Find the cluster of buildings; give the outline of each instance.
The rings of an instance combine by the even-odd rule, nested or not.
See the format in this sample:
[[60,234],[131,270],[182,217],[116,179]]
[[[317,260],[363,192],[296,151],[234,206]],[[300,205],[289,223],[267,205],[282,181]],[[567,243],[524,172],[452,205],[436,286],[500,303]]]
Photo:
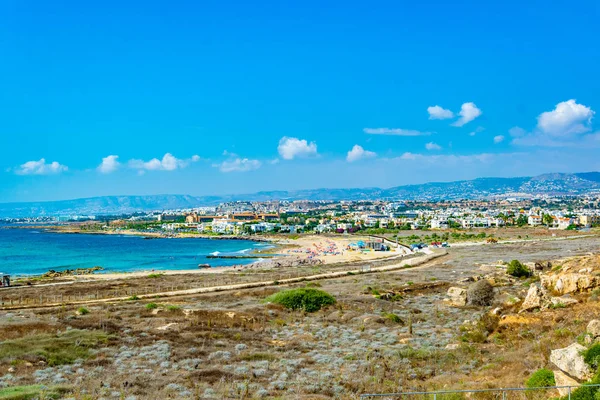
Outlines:
[[318,233],[336,232],[341,233],[369,229],[400,229],[407,230],[428,229],[443,230],[453,228],[471,229],[476,228],[495,228],[507,226],[546,226],[551,229],[570,229],[600,225],[600,210],[583,210],[575,211],[546,209],[538,207],[532,207],[527,210],[502,208],[486,209],[464,207],[460,208],[426,209],[418,209],[410,210],[386,205],[374,210],[369,207],[354,207],[347,209],[340,207],[324,210],[287,210],[283,212],[256,212],[245,211],[209,214],[195,211],[185,215],[185,219],[178,223],[163,224],[163,229],[185,229],[197,231],[201,233],[230,234],[234,235],[272,232],[289,233],[311,232]]

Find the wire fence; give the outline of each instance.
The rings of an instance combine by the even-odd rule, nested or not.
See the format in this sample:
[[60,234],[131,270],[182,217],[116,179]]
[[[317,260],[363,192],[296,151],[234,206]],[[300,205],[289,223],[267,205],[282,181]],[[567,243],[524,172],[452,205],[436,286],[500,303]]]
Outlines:
[[[405,392],[397,393],[365,394],[361,395],[359,399],[380,399],[378,398],[401,400],[447,400],[478,399],[493,400],[491,399],[514,400],[520,399],[529,400],[538,400],[556,398],[571,399],[574,392],[581,387],[585,387],[590,389],[590,391],[600,389],[600,384],[588,384],[590,385],[572,386],[558,386],[527,388],[509,388],[489,389],[467,390],[450,390],[423,392]],[[590,400],[594,398],[590,396]]]
[[[329,266],[317,265],[287,268],[283,270],[233,270],[215,274],[165,275],[158,279],[150,279],[146,277],[127,279],[126,274],[121,281],[90,280],[83,282],[64,282],[26,286],[13,286],[0,289],[0,309],[5,309],[54,305],[85,303],[97,301],[115,300],[138,297],[149,297],[167,293],[171,296],[188,291],[201,291],[215,288],[239,285],[244,285],[260,287],[266,284],[297,283],[305,281],[342,277],[348,274],[357,274],[379,272],[378,268],[397,265],[401,268],[416,266],[445,254],[445,251],[437,254],[423,255],[416,254],[402,257],[393,257],[365,262]],[[155,275],[161,275],[158,270]]]

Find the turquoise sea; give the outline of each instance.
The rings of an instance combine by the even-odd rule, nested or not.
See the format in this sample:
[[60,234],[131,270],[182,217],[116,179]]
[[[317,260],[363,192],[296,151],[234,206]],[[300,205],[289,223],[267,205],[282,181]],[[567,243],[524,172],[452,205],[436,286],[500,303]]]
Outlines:
[[150,240],[135,236],[84,234],[68,234],[54,233],[38,229],[10,229],[0,225],[0,273],[15,275],[30,275],[41,274],[51,269],[59,270],[100,266],[104,268],[104,272],[121,272],[159,270],[175,270],[196,269],[199,264],[209,264],[214,267],[237,265],[257,261],[256,259],[206,259],[208,254],[239,255],[257,248],[270,247],[266,244],[244,240],[219,240],[195,238],[185,239],[172,239],[162,238]]

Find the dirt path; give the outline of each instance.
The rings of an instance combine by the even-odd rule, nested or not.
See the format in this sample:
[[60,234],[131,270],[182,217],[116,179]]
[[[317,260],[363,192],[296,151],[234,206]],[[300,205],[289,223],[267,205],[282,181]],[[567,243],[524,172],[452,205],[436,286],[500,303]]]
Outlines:
[[[447,255],[447,251],[443,250],[439,250],[422,256],[403,260],[396,264],[384,266],[376,267],[365,266],[359,269],[340,271],[286,279],[278,281],[271,280],[267,281],[228,285],[198,288],[147,294],[136,296],[140,299],[145,299],[168,298],[178,296],[182,296],[225,291],[249,289],[277,285],[284,285],[303,282],[337,278],[360,274],[391,271],[416,267],[423,266],[433,260]],[[74,301],[59,303],[51,303],[25,306],[1,307],[2,310],[30,309],[49,308],[70,305],[82,305],[107,303],[130,300],[131,297],[123,296],[110,298],[89,300]]]

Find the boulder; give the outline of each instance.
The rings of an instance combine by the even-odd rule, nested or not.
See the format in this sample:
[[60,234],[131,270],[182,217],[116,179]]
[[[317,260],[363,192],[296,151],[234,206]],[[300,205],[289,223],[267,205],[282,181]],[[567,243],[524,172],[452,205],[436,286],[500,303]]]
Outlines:
[[[579,382],[572,378],[567,375],[560,370],[554,370],[555,384],[557,386],[580,386]],[[558,391],[561,397],[568,395],[570,389],[566,388],[559,388]]]
[[570,297],[553,297],[550,299],[552,307],[560,307],[558,306],[567,307],[573,305],[578,304],[577,300]]
[[543,309],[547,308],[550,303],[546,293],[544,289],[540,287],[535,284],[531,284],[525,299],[521,307],[521,312],[526,311],[537,309]]
[[593,338],[597,338],[600,337],[600,320],[591,320],[588,324],[587,329],[587,333],[589,333]]
[[465,306],[467,303],[467,292],[464,288],[454,287],[450,287],[447,293],[448,297],[447,301],[454,306]]
[[581,353],[585,351],[585,347],[576,343],[574,343],[567,347],[560,349],[552,350],[550,356],[550,361],[564,372],[570,376],[581,381],[591,378],[592,372],[589,366],[585,362]]

